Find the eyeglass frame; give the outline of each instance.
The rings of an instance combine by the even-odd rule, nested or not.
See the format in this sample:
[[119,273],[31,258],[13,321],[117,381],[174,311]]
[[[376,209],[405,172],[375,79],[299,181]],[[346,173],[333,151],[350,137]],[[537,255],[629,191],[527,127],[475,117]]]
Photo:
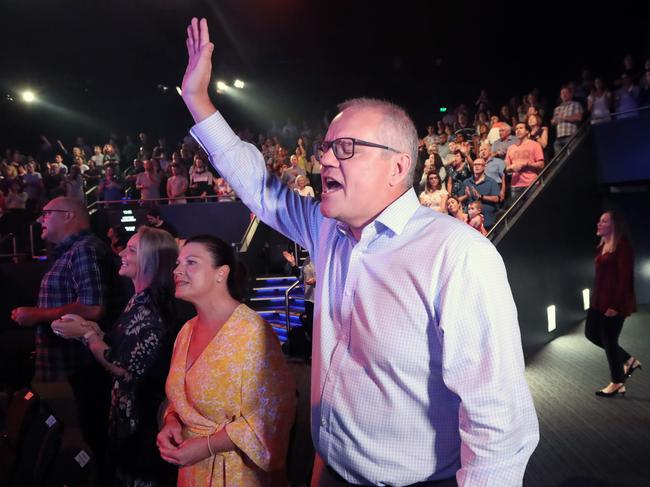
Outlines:
[[52,209],[42,209],[41,213],[39,218],[46,218],[49,214],[58,212],[61,213],[70,213],[74,211],[72,210]]
[[[328,151],[332,149],[334,155],[338,161],[346,160],[352,158],[355,154],[356,145],[367,147],[379,148],[384,150],[388,150],[397,153],[401,153],[404,151],[400,151],[391,147],[351,137],[341,137],[330,141],[326,141],[324,140],[317,142],[318,153],[317,154],[317,158],[320,162],[322,159],[322,155],[318,154],[322,151],[323,156]],[[342,140],[352,140],[352,151],[349,156],[341,158],[336,153],[334,144]],[[323,145],[327,145],[326,150],[323,150]]]

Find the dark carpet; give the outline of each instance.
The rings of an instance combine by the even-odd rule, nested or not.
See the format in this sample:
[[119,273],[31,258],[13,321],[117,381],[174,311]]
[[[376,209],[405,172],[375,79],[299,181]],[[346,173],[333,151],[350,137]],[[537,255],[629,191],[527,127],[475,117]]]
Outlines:
[[645,306],[625,321],[620,340],[622,347],[645,364],[644,370],[637,370],[627,383],[627,395],[601,399],[593,394],[609,382],[609,373],[604,351],[584,339],[584,321],[570,333],[554,340],[527,361],[526,376],[532,392],[540,424],[540,442],[529,463],[524,480],[524,487],[605,487],[650,486],[650,306]]

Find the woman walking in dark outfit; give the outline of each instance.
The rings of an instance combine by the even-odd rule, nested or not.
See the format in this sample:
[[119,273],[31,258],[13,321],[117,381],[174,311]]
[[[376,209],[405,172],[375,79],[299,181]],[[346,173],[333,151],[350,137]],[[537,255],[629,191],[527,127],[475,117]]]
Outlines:
[[633,268],[634,264],[634,255],[632,247],[625,236],[624,223],[621,216],[617,212],[608,211],[602,214],[597,224],[597,236],[601,237],[595,262],[595,285],[591,300],[591,305],[588,311],[585,329],[585,335],[591,342],[605,350],[611,374],[611,382],[604,388],[595,392],[599,397],[610,397],[625,393],[625,381],[637,368],[641,368],[641,363],[627,352],[617,343],[625,318],[636,311]]

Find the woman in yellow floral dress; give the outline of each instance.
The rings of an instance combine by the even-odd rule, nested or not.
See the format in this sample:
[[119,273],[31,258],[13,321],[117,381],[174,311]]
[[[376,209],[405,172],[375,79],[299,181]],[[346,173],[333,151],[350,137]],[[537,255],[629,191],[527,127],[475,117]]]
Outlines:
[[286,485],[284,466],[290,431],[295,413],[296,387],[272,328],[252,310],[238,301],[243,297],[242,273],[228,244],[212,236],[199,236],[187,240],[180,253],[178,264],[174,272],[177,297],[195,305],[198,315],[185,324],[177,337],[166,389],[169,405],[165,414],[164,425],[158,436],[158,446],[163,459],[180,467],[178,485],[183,487],[232,486],[265,486]]

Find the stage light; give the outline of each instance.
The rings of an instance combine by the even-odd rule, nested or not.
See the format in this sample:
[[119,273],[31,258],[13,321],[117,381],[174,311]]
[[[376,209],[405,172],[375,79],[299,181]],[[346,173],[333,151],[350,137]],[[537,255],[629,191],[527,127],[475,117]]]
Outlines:
[[590,306],[590,290],[587,288],[582,291],[583,303],[583,308],[584,310],[588,310]]
[[556,328],[556,305],[552,305],[548,307],[547,308],[548,332],[553,332]]
[[24,102],[28,103],[32,103],[36,101],[36,97],[35,93],[30,90],[26,90],[21,93],[21,97]]
[[221,81],[217,81],[216,83],[217,91],[224,91],[228,89],[228,85],[225,82]]
[[176,86],[176,91],[180,97],[181,95],[182,97],[182,91],[180,86]]
[[246,84],[242,81],[238,79],[237,78],[234,82],[234,87],[239,89],[243,89],[245,85]]

